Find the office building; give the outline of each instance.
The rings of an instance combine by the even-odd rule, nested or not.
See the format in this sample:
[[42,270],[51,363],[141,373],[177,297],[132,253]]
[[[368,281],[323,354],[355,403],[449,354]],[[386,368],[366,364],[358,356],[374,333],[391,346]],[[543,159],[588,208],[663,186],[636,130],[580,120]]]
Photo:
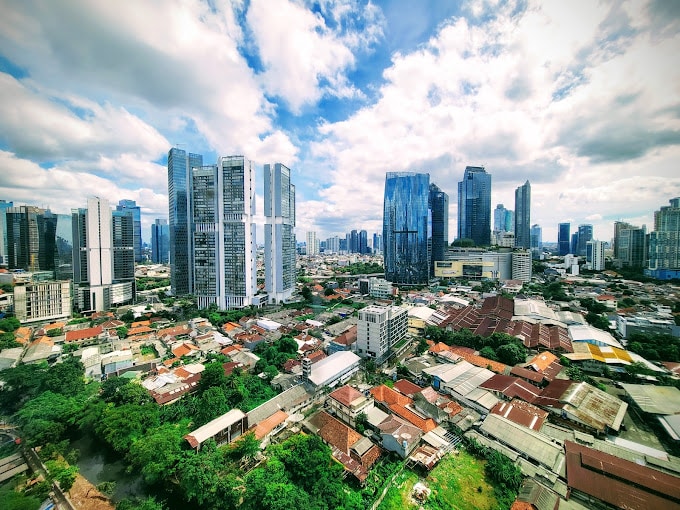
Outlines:
[[590,270],[601,271],[605,269],[605,249],[603,241],[595,240],[587,241],[586,250],[586,268]]
[[449,246],[448,239],[449,198],[447,194],[440,189],[436,184],[431,183],[429,190],[429,197],[431,213],[431,251],[430,274],[434,274],[434,262],[438,260],[443,260],[446,252]]
[[116,207],[116,211],[123,212],[128,212],[132,215],[133,221],[134,258],[135,263],[142,263],[142,247],[141,224],[141,209],[134,200],[124,199],[126,200],[120,200]]
[[583,224],[578,227],[577,241],[577,246],[575,254],[578,256],[586,256],[587,244],[588,242],[593,240],[593,226],[589,224]]
[[458,183],[458,239],[471,239],[478,246],[489,246],[491,238],[491,175],[487,173],[483,167],[473,167],[467,166],[465,170],[463,180]]
[[203,166],[203,155],[193,154],[177,148],[171,148],[168,154],[168,192],[169,214],[168,218],[171,274],[171,291],[174,296],[181,296],[191,293],[192,267],[190,263],[189,230],[189,218],[188,214],[189,202],[189,172],[191,168],[199,168]]
[[168,264],[170,248],[169,243],[169,227],[167,221],[164,219],[155,219],[154,223],[151,226],[151,259],[153,263],[160,264]]
[[542,243],[542,229],[540,225],[534,224],[531,228],[531,250],[535,259],[539,256],[542,251],[543,246]]
[[579,234],[578,230],[572,234],[571,239],[570,253],[573,254],[578,255],[579,243]]
[[370,305],[358,311],[357,334],[357,353],[360,357],[371,359],[380,364],[389,358],[391,349],[405,338],[407,331],[408,313],[405,308],[394,306],[383,307],[383,306]]
[[0,200],[0,266],[7,265],[7,234],[6,213],[7,209],[13,207],[13,202],[8,202],[4,200]]
[[254,169],[252,163],[243,156],[219,157],[218,164],[192,168],[190,174],[190,193],[189,198],[191,218],[189,242],[191,252],[188,258],[192,267],[190,284],[200,309],[214,304],[220,309],[230,309],[261,304],[257,298],[256,269],[255,199]]
[[66,280],[58,281],[32,282],[17,283],[13,288],[14,299],[14,310],[16,318],[22,323],[28,323],[40,321],[50,321],[69,318],[71,314],[71,282]]
[[512,253],[512,280],[518,280],[524,283],[530,282],[532,275],[532,260],[531,251],[527,250],[514,250]]
[[647,258],[647,238],[645,226],[637,227],[625,222],[615,221],[614,238],[614,265],[619,268],[626,267],[642,268],[646,266]]
[[515,248],[530,249],[531,245],[530,211],[531,207],[531,187],[528,179],[524,185],[518,187],[515,191]]
[[54,277],[57,280],[73,280],[73,241],[72,218],[72,214],[56,214],[55,247],[56,245]]
[[56,235],[57,217],[48,210],[26,205],[15,207],[7,208],[5,214],[6,218],[7,246],[7,264],[9,269],[21,269],[31,271],[55,271]]
[[352,253],[359,253],[360,246],[359,245],[359,234],[357,230],[352,230],[349,235],[349,252]]
[[671,199],[669,206],[663,206],[654,213],[654,231],[649,234],[648,243],[648,264],[645,274],[660,279],[680,278],[680,197]]
[[502,233],[506,232],[510,232],[514,233],[514,228],[515,216],[514,211],[506,209],[503,204],[497,204],[496,208],[494,211],[494,226],[493,231]]
[[561,257],[570,253],[570,223],[558,223],[558,253]]
[[363,254],[368,254],[370,251],[368,245],[368,236],[366,230],[361,230],[358,235],[358,253]]
[[332,236],[326,240],[326,252],[335,254],[339,253],[340,249],[340,240],[338,236]]
[[430,222],[429,203],[429,174],[406,172],[388,172],[386,176],[384,196],[383,243],[385,278],[392,283],[408,285],[420,285],[429,283],[430,256],[429,243]]
[[319,251],[319,245],[317,237],[315,231],[308,231],[306,235],[306,254],[309,256],[313,256],[318,255]]
[[72,210],[74,293],[74,306],[81,311],[105,311],[113,306],[132,302],[135,294],[134,275],[134,249],[133,242],[134,232],[132,215],[118,210],[114,216],[108,201],[97,197],[88,199],[86,208]]
[[295,187],[291,181],[291,170],[279,163],[264,165],[265,262],[265,288],[270,303],[280,303],[290,299],[295,289],[296,279],[296,269],[295,206]]
[[373,252],[374,254],[378,254],[382,253],[382,235],[374,232],[373,237]]

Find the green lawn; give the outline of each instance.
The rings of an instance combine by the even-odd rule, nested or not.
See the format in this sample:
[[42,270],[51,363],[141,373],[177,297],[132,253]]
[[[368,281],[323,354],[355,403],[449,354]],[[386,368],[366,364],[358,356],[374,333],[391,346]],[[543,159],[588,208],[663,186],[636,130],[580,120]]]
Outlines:
[[420,479],[432,492],[429,500],[421,506],[427,510],[497,510],[498,502],[495,497],[493,486],[489,484],[484,475],[484,461],[478,460],[464,451],[458,454],[448,454],[430,473],[423,481],[417,473],[406,469],[396,478],[392,486],[388,491],[378,510],[403,510],[416,509],[420,507],[412,498],[412,491],[414,486]]

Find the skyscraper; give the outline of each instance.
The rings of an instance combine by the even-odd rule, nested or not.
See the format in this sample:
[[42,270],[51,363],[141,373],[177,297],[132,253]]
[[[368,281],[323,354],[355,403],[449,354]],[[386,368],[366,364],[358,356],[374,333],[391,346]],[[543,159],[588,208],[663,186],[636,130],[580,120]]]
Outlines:
[[152,262],[159,264],[167,264],[169,261],[169,227],[167,221],[164,219],[156,219],[151,226],[151,236]]
[[563,256],[569,254],[570,250],[570,223],[559,223],[558,228],[558,255]]
[[251,161],[242,156],[219,157],[218,164],[191,168],[190,208],[191,222],[189,245],[191,250],[189,258],[193,266],[190,285],[197,298],[198,306],[202,308],[214,304],[220,309],[231,309],[260,304],[257,300],[256,262],[255,197],[254,169]]
[[472,239],[477,246],[490,246],[491,222],[491,175],[487,173],[483,167],[475,167],[467,166],[464,173],[463,180],[458,183],[458,239]]
[[654,231],[649,234],[649,257],[647,274],[656,278],[667,279],[680,277],[680,197],[670,199],[670,206],[663,206],[654,213]]
[[0,264],[7,264],[7,232],[6,213],[7,209],[13,207],[13,202],[8,202],[4,200],[0,200]]
[[296,241],[294,229],[295,225],[295,187],[291,182],[291,170],[279,163],[264,165],[264,182],[265,246],[265,287],[270,303],[279,303],[290,298],[295,288],[296,280]]
[[128,212],[132,215],[133,221],[134,254],[134,259],[136,263],[142,262],[142,248],[141,225],[141,209],[134,200],[123,199],[125,200],[120,200],[116,208],[117,211]]
[[515,191],[515,248],[527,249],[531,247],[530,208],[531,210],[531,187],[528,179],[524,185],[518,187]]
[[531,228],[531,246],[532,256],[536,258],[539,256],[542,250],[542,229],[540,225],[534,224]]
[[115,305],[131,302],[134,298],[134,247],[133,242],[134,232],[132,215],[118,210],[114,216],[107,200],[94,197],[87,200],[87,209],[73,209],[72,214],[74,291],[75,306],[82,311],[90,310],[97,311],[106,310]]
[[308,231],[306,235],[306,254],[310,256],[317,255],[319,250],[318,245],[319,245],[317,237],[315,231]]
[[647,251],[646,226],[637,227],[625,222],[615,221],[614,240],[614,264],[618,267],[636,267],[641,268],[646,265],[647,257]]
[[377,254],[382,252],[382,234],[374,233],[373,236],[373,252]]
[[203,159],[202,155],[187,153],[183,150],[176,148],[171,148],[168,154],[168,171],[169,233],[171,276],[171,291],[173,295],[179,296],[188,294],[192,292],[191,285],[192,277],[191,272],[189,238],[188,196],[189,170],[193,168],[199,168],[203,166]]
[[393,283],[419,285],[428,283],[429,277],[430,256],[428,239],[431,234],[431,227],[429,209],[429,174],[406,172],[388,172],[386,175],[384,201],[383,231],[385,279]]
[[369,253],[368,240],[368,235],[366,230],[360,230],[358,236],[358,253],[365,254]]
[[21,269],[33,271],[55,271],[56,247],[56,239],[57,217],[48,210],[32,206],[23,206],[7,208],[5,213],[7,232],[7,261],[9,269]]
[[605,270],[605,255],[604,242],[597,240],[591,240],[586,243],[586,267],[591,270],[600,271]]
[[434,262],[443,260],[448,247],[448,229],[449,199],[448,195],[444,192],[435,184],[431,183],[429,189],[429,198],[431,213],[431,251],[430,274],[434,275]]
[[586,254],[588,241],[593,240],[593,226],[590,224],[581,224],[578,228],[577,246],[577,250],[575,254],[578,256],[585,256]]

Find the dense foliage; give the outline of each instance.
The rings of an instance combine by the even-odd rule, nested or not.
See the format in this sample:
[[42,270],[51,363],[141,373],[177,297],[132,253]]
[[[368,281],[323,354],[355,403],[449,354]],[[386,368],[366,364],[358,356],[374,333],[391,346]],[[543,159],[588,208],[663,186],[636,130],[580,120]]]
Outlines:
[[436,342],[442,342],[448,345],[455,345],[472,348],[480,352],[480,355],[499,362],[512,366],[526,361],[526,349],[521,341],[516,337],[502,333],[494,333],[487,337],[475,335],[469,330],[464,328],[457,332],[450,331],[433,326],[428,326],[425,331],[424,336]]
[[669,335],[660,335],[635,333],[629,336],[627,345],[629,350],[638,354],[648,360],[655,361],[661,361],[680,362],[680,338]]

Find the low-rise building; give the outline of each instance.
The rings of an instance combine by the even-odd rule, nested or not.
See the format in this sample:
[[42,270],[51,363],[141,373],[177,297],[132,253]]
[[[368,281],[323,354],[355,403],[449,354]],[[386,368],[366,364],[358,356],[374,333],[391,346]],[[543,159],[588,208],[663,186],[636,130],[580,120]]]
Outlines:
[[221,444],[230,443],[242,435],[247,428],[247,419],[245,413],[237,409],[233,409],[228,412],[202,426],[188,434],[184,437],[192,448],[198,451],[206,440],[210,439],[214,439],[218,446]]
[[71,314],[71,283],[68,279],[61,281],[36,281],[15,285],[13,298],[15,314],[18,320],[22,323],[53,320],[69,318]]
[[355,428],[357,417],[362,413],[366,414],[374,405],[374,401],[372,397],[365,396],[364,394],[350,386],[345,385],[331,392],[326,400],[326,404],[330,413],[350,426]]

